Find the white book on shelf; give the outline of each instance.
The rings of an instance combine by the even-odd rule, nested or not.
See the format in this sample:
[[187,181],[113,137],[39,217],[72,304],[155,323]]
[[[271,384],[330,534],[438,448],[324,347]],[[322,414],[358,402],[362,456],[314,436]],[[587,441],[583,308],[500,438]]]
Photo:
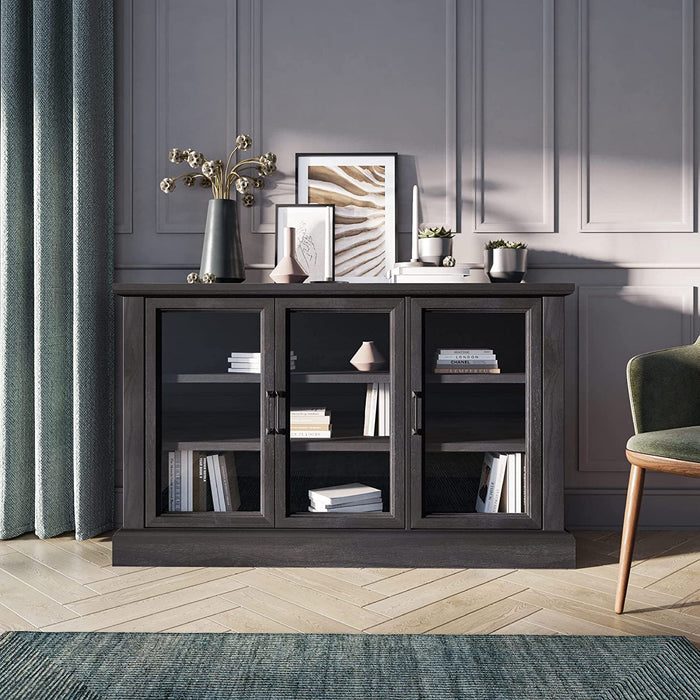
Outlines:
[[372,437],[376,434],[378,395],[378,383],[368,383],[367,386],[365,406],[365,425],[363,435]]
[[308,494],[309,498],[320,504],[331,505],[345,504],[365,500],[371,495],[377,496],[381,497],[381,490],[367,485],[355,482],[346,484],[309,490]]
[[254,352],[231,352],[228,359],[234,359],[261,358],[261,352],[258,351]]
[[328,415],[306,415],[290,414],[290,424],[302,426],[307,425],[323,425],[327,427],[330,423],[332,417]]
[[437,352],[436,355],[437,359],[450,360],[492,360],[496,359],[495,353],[491,352],[460,353],[449,353]]
[[497,513],[499,507],[507,459],[507,455],[498,453],[486,453],[484,459],[481,477],[476,500],[476,511],[482,513]]
[[174,468],[174,512],[177,512],[181,510],[181,498],[182,488],[181,471],[182,451],[178,450],[173,454],[175,455]]
[[181,453],[180,474],[181,484],[181,494],[180,511],[188,511],[188,482],[187,478],[188,466],[188,450],[182,450]]
[[506,464],[503,488],[502,488],[498,512],[509,513],[514,513],[515,503],[515,453],[508,453],[506,456]]
[[313,497],[309,498],[310,506],[318,510],[325,510],[329,512],[352,505],[354,506],[365,505],[375,505],[379,504],[381,507],[382,501],[381,493],[365,498],[359,499],[350,503],[330,504],[325,503]]
[[330,425],[328,430],[317,430],[295,429],[290,429],[290,438],[295,439],[331,439],[332,427]]
[[260,374],[260,368],[228,368],[227,373],[243,374]]
[[385,425],[386,429],[385,436],[391,436],[391,426],[392,418],[391,411],[392,407],[391,396],[391,383],[385,383],[385,393],[386,397],[385,404],[385,410],[386,414],[385,419]]
[[171,450],[168,454],[168,512],[174,512],[175,508],[175,453]]
[[228,512],[238,510],[241,504],[237,473],[234,456],[233,452],[229,452],[228,457],[224,454],[217,455],[218,458],[219,472],[221,476],[225,510]]
[[441,367],[465,366],[466,367],[497,367],[497,360],[493,359],[478,359],[474,360],[458,359],[436,359],[436,366]]
[[215,459],[217,455],[208,455],[206,458],[208,474],[209,478],[208,480],[211,491],[212,497],[213,508],[215,512],[223,512],[222,504],[223,496],[217,483],[216,473],[217,471],[218,460]]
[[188,492],[187,503],[187,511],[194,511],[193,494],[193,485],[194,467],[193,463],[194,455],[194,450],[188,450],[187,471]]
[[378,398],[377,417],[378,421],[377,432],[377,436],[384,436],[386,428],[385,423],[385,400],[384,383],[378,383]]
[[410,276],[402,274],[397,274],[392,277],[393,281],[397,283],[454,283],[463,284],[468,281],[468,275],[452,275],[443,277],[438,275]]
[[329,411],[325,408],[290,408],[290,416],[323,416],[330,415]]
[[381,512],[383,509],[383,505],[381,501],[374,503],[346,505],[335,508],[317,507],[310,505],[308,511],[314,513],[333,513],[356,512]]
[[516,453],[515,484],[515,508],[514,512],[519,513],[524,513],[523,494],[523,473],[524,453]]
[[404,275],[416,277],[435,275],[442,277],[443,276],[460,275],[465,276],[470,274],[470,267],[467,265],[456,265],[452,267],[436,266],[429,266],[406,267],[396,268],[396,275]]
[[477,348],[438,348],[438,354],[448,356],[452,355],[473,354],[486,354],[493,355],[495,354],[493,349]]

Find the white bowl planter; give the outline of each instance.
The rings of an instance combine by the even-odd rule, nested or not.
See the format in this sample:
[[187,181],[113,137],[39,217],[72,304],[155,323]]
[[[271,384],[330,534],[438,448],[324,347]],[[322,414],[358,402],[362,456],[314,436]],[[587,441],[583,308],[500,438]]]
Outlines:
[[484,270],[488,276],[491,282],[503,282],[518,283],[522,281],[525,276],[527,269],[527,248],[496,248],[484,250]]
[[451,255],[452,251],[452,237],[435,237],[431,238],[418,238],[418,252],[420,261],[426,264],[437,265],[441,265],[443,259],[447,256]]

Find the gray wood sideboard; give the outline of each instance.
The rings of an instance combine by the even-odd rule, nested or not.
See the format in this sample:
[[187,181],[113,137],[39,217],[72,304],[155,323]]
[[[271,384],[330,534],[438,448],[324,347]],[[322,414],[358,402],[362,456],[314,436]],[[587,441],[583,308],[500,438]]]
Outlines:
[[[493,567],[572,567],[575,562],[574,538],[565,531],[563,507],[564,297],[574,291],[573,284],[259,284],[115,284],[122,305],[121,432],[124,474],[124,520],[112,543],[114,565]],[[503,487],[497,512],[479,512],[476,502],[488,492],[483,466],[487,455],[510,455],[489,475],[492,488]],[[368,495],[328,506],[316,490],[352,483],[361,484]],[[361,343],[371,340],[384,362],[361,372],[349,362]]]

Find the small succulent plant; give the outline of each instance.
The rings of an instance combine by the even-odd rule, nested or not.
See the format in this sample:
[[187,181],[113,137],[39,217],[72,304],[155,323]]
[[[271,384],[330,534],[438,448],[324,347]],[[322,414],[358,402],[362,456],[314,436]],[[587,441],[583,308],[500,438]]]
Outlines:
[[485,244],[485,249],[488,250],[508,248],[509,249],[527,249],[527,243],[506,241],[502,239],[492,240]]
[[420,231],[419,232],[419,238],[452,238],[454,234],[451,229],[447,229],[441,226],[437,226],[433,227],[427,227]]
[[447,256],[443,258],[442,262],[442,266],[445,267],[455,267],[456,263],[456,261],[455,257],[451,256]]

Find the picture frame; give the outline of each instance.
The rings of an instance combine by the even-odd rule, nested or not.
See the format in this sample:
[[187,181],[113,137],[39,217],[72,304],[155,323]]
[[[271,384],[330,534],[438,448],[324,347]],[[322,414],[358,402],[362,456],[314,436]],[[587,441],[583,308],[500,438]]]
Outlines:
[[356,282],[385,282],[396,261],[396,177],[397,153],[296,153],[296,200],[298,204],[322,204],[335,206],[334,247],[334,263],[335,279]]
[[295,257],[308,275],[307,282],[334,281],[334,206],[322,204],[277,204],[275,218],[276,242],[276,263],[283,259],[284,227],[295,227]]

